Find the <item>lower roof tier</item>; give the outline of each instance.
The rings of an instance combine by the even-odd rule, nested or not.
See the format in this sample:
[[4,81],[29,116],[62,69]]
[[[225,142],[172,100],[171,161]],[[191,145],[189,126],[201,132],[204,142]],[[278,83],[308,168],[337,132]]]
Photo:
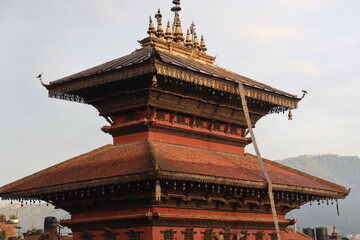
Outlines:
[[[107,145],[68,160],[4,186],[0,188],[0,198],[24,198],[52,192],[64,191],[82,188],[152,178],[157,178],[221,184],[266,189],[266,181],[255,156],[250,154],[238,154],[193,147],[147,139],[142,141],[113,145]],[[264,160],[266,168],[274,185],[272,189],[292,192],[314,194],[327,197],[338,198],[345,198],[349,192],[346,188],[290,168],[269,160]]]

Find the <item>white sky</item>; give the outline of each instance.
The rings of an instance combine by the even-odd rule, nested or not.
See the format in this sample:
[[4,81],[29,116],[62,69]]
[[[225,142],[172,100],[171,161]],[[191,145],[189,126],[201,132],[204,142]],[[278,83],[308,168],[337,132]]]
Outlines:
[[[305,89],[310,93],[299,105],[299,109],[293,112],[294,120],[289,122],[284,114],[267,116],[258,122],[255,132],[263,158],[278,159],[305,154],[333,153],[343,155],[360,155],[360,112],[358,108],[360,83],[358,79],[360,75],[360,0],[246,0],[206,1],[182,0],[181,17],[184,31],[193,19],[196,25],[198,34],[204,34],[209,54],[217,56],[217,62],[220,66],[294,94],[301,95],[301,89]],[[0,1],[0,65],[1,87],[0,102],[2,111],[0,121],[0,186],[75,156],[112,142],[112,138],[101,131],[100,127],[107,124],[91,106],[47,98],[47,92],[35,77],[44,71],[44,82],[52,81],[127,54],[140,47],[137,41],[147,36],[148,16],[156,13],[158,6],[162,9],[164,23],[173,19],[170,0],[135,1],[107,0],[36,0],[28,1]],[[247,149],[252,152],[252,145]]]

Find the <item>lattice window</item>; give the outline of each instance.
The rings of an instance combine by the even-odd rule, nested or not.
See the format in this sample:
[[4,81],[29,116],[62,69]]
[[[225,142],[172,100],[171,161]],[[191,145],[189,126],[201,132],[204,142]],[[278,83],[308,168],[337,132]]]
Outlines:
[[243,230],[245,231],[241,231],[242,236],[243,235],[240,240],[247,240],[249,234],[247,230]]
[[177,123],[180,124],[186,124],[186,116],[182,114],[177,114]]
[[231,227],[226,227],[224,230],[224,240],[231,240],[231,236],[232,234],[230,228]]
[[84,240],[94,240],[92,239],[96,236],[94,235],[93,235],[89,232],[91,231],[86,230],[85,229],[80,237]]
[[204,120],[199,118],[197,119],[196,120],[196,127],[203,128],[204,128]]
[[162,239],[167,240],[174,240],[174,236],[176,233],[176,231],[171,230],[173,229],[169,229],[165,231],[161,231],[161,232],[164,236],[164,238]]
[[184,240],[194,240],[194,236],[196,233],[192,227],[190,227],[186,229],[187,230],[181,233],[184,235]]
[[222,124],[219,122],[215,122],[214,125],[214,130],[219,131],[220,131],[221,127]]
[[258,240],[263,240],[264,233],[262,232],[264,231],[257,231],[259,232],[252,234],[255,235],[255,239]]
[[165,120],[166,112],[162,111],[157,111],[156,115],[158,120]]
[[206,229],[204,233],[203,234],[204,236],[204,240],[212,240],[213,238],[214,233],[213,235],[213,229]]
[[277,236],[276,232],[269,234],[271,238],[271,240],[277,240]]
[[234,135],[240,135],[239,132],[239,128],[236,126],[231,126],[230,129],[230,133]]
[[105,238],[105,240],[116,240],[116,236],[120,234],[118,233],[114,233],[111,229],[107,228],[106,227],[105,232],[103,235]]
[[140,231],[132,230],[130,228],[129,232],[125,232],[125,234],[127,234],[129,238],[127,239],[132,240],[140,240],[140,234],[144,233],[142,232],[144,231]]

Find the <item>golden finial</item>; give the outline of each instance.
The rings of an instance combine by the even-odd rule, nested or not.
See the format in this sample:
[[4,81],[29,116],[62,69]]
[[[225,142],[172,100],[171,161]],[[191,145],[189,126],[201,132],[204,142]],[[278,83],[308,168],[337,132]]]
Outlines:
[[157,10],[159,11],[155,14],[155,18],[157,19],[157,29],[156,34],[155,32],[156,37],[161,38],[165,35],[164,34],[162,26],[162,15],[160,11],[160,9]]
[[155,36],[156,31],[153,23],[152,20],[151,16],[149,16],[149,27],[147,33],[148,33],[150,38],[154,38]]
[[194,23],[193,20],[189,28],[191,36],[192,36],[192,42],[194,38],[194,32],[195,34],[196,28]]
[[204,52],[207,50],[204,39],[203,34],[201,37],[201,41],[200,46],[201,50]]
[[192,48],[193,45],[190,33],[190,31],[188,28],[187,33],[185,45],[187,47]]
[[172,32],[170,22],[171,21],[168,21],[166,30],[165,35],[165,37],[164,37],[168,43],[172,42],[172,37],[173,39]]
[[173,34],[173,38],[174,42],[178,44],[183,42],[184,40],[183,34],[182,31],[180,18],[178,12],[175,12],[175,20],[174,18],[175,29]]
[[199,45],[199,40],[198,39],[197,34],[198,33],[194,32],[194,36],[193,43],[194,48],[198,48],[196,49],[201,50],[200,46]]
[[179,6],[180,4],[180,0],[173,0],[173,2],[172,2],[175,6],[171,8],[171,11],[176,12],[181,11],[181,7]]

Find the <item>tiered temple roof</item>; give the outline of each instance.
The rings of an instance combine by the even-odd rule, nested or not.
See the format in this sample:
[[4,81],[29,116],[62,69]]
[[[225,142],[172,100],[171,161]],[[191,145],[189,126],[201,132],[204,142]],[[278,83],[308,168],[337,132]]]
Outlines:
[[[252,141],[247,135],[250,124],[254,126],[264,116],[271,113],[289,111],[296,108],[301,98],[222,68],[214,64],[215,58],[206,54],[207,48],[203,37],[199,40],[192,24],[184,38],[181,26],[179,0],[173,0],[175,5],[172,9],[175,13],[173,28],[169,21],[164,32],[162,25],[162,17],[159,10],[156,15],[157,29],[150,17],[147,39],[140,40],[141,48],[130,54],[66,77],[44,84],[51,97],[89,104],[95,107],[110,125],[102,127],[103,132],[113,135],[113,143],[73,158],[14,182],[0,188],[0,198],[24,201],[42,200],[71,212],[72,219],[61,222],[71,228],[74,233],[74,239],[92,240],[95,235],[99,238],[115,239],[118,234],[128,235],[130,239],[139,239],[140,234],[144,234],[146,240],[155,239],[174,239],[175,234],[192,240],[198,231],[198,238],[209,240],[218,233],[228,239],[233,235],[244,240],[251,234],[258,240],[262,240],[266,232],[274,240],[274,228],[267,182],[255,156],[244,152],[244,147]],[[285,219],[286,213],[308,202],[316,201],[321,202],[347,197],[349,190],[341,186],[281,165],[269,160],[264,160],[265,166],[273,184],[272,188],[282,237],[292,239],[286,230],[291,221]],[[239,86],[244,86],[246,101],[251,123],[247,125],[243,108],[240,101]]]

